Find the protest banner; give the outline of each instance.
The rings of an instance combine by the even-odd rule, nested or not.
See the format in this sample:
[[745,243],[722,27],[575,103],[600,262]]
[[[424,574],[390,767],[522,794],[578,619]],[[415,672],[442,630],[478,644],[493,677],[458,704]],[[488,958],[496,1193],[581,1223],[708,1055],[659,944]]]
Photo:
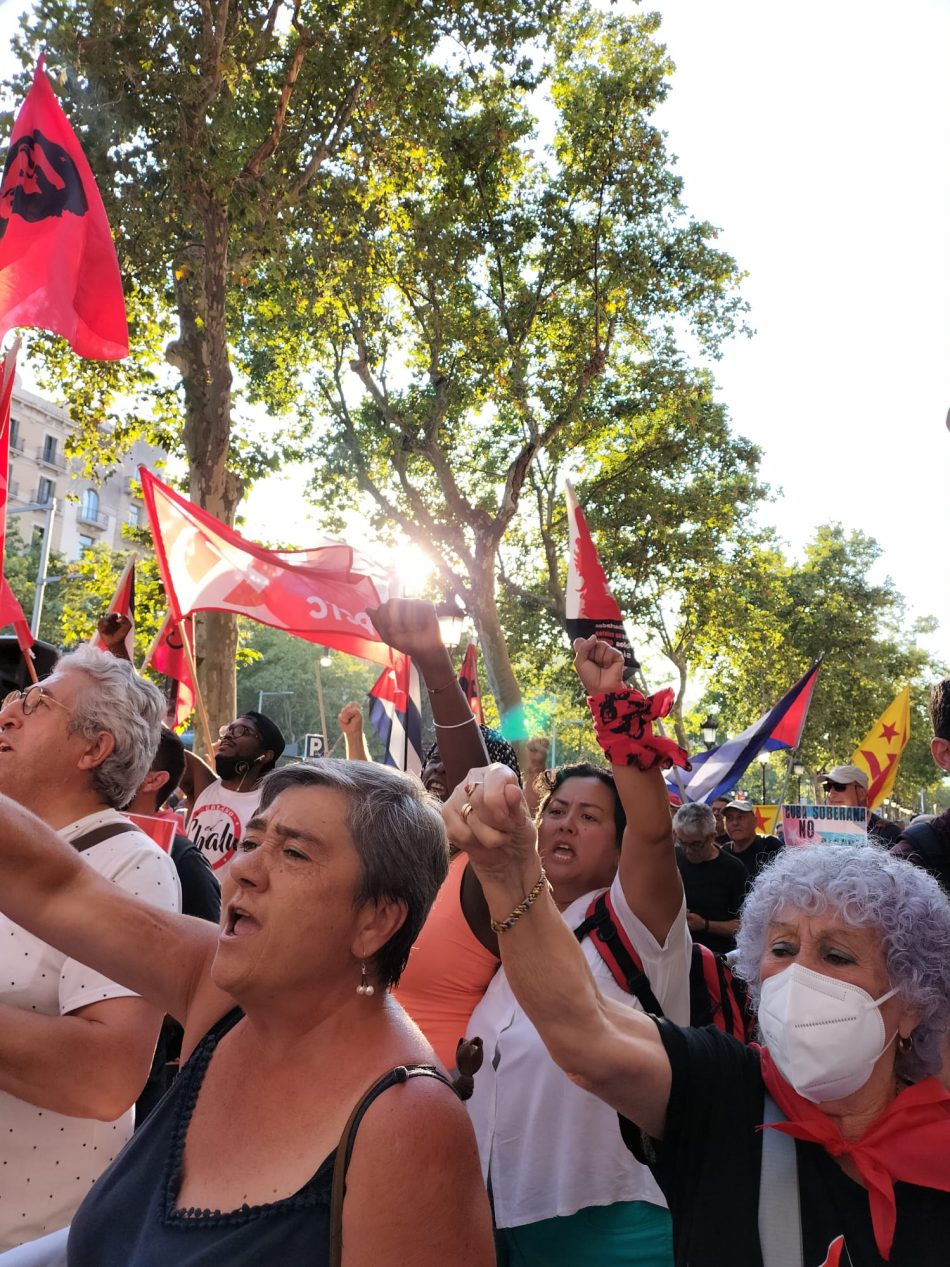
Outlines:
[[867,842],[867,811],[865,807],[804,804],[782,805],[782,823],[784,844],[788,847],[817,844],[844,845],[859,845]]

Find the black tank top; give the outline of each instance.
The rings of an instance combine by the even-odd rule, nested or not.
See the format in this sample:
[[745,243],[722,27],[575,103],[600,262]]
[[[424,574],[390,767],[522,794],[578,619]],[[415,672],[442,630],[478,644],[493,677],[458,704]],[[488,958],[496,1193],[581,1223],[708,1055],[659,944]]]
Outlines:
[[[68,1241],[68,1267],[257,1267],[272,1263],[285,1267],[327,1267],[330,1260],[330,1200],[335,1149],[301,1189],[282,1200],[227,1212],[176,1208],[186,1134],[207,1068],[218,1042],[244,1014],[235,1008],[206,1034],[166,1095],[87,1195],[73,1219]],[[396,1070],[375,1089],[377,1094],[405,1077],[405,1070]],[[222,1142],[220,1165],[228,1166],[227,1142]],[[431,1066],[418,1066],[423,1071],[446,1080]]]

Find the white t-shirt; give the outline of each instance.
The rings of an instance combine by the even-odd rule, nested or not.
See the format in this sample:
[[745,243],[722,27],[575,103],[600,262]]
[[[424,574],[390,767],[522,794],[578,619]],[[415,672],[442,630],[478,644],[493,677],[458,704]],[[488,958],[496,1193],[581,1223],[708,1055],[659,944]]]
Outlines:
[[[666,1201],[648,1169],[636,1162],[621,1138],[617,1115],[607,1104],[572,1083],[550,1058],[536,1030],[516,1000],[502,966],[473,1014],[466,1034],[483,1038],[484,1058],[468,1107],[475,1130],[485,1182],[490,1177],[497,1227],[518,1227],[554,1217],[569,1216],[584,1208],[638,1200],[665,1207]],[[686,922],[685,901],[662,948],[630,909],[617,876],[609,891],[616,915],[641,958],[652,989],[666,1016],[678,1024],[689,1023],[689,970],[692,945]],[[620,988],[589,938],[580,943],[602,994],[639,1010],[638,1000]],[[600,889],[576,901],[561,914],[571,929],[579,926]]]
[[253,815],[260,801],[260,791],[256,788],[246,791],[233,791],[225,788],[220,780],[215,780],[199,794],[194,803],[188,825],[188,835],[197,848],[201,851],[215,872],[220,884],[224,877],[247,823]]
[[[132,1107],[116,1121],[109,1123],[57,1114],[0,1091],[0,1251],[68,1225],[83,1196],[132,1135],[134,1116]],[[63,1016],[97,1001],[135,995],[130,991],[53,949],[0,914],[0,1003],[53,1016]],[[79,855],[99,873],[130,893],[164,910],[180,911],[180,887],[172,859],[137,828],[129,829],[87,849]],[[78,820],[59,833],[66,841],[110,823],[129,823],[118,811],[105,810]]]

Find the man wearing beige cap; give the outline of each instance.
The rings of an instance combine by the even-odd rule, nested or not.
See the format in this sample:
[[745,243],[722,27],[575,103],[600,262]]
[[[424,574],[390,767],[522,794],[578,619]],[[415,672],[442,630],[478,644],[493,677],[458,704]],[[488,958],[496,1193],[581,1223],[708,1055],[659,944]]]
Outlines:
[[[856,765],[841,765],[833,768],[822,777],[822,785],[826,794],[826,804],[834,806],[867,807],[869,781],[867,773]],[[896,842],[902,832],[899,824],[890,823],[869,809],[867,827],[869,839],[873,837],[879,841],[890,845]]]
[[723,847],[725,851],[731,853],[745,865],[749,882],[754,880],[759,870],[769,862],[782,847],[782,843],[775,836],[758,834],[756,830],[757,822],[755,807],[750,801],[732,800],[723,810],[723,819],[729,842]]

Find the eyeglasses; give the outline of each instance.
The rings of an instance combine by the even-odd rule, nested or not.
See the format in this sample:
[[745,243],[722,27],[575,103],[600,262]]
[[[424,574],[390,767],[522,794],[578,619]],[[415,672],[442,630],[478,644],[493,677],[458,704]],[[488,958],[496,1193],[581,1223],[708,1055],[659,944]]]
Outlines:
[[42,685],[34,684],[24,689],[11,691],[3,699],[0,708],[6,709],[19,701],[24,716],[29,716],[44,702],[56,705],[68,712],[73,712],[70,708],[53,697]]
[[823,787],[825,791],[833,790],[837,792],[841,792],[846,791],[848,787],[853,786],[850,784],[845,784],[828,780],[823,782]]
[[260,740],[260,736],[254,728],[248,725],[241,723],[230,723],[232,724],[220,727],[218,733],[220,738],[230,737],[236,739],[253,737]]
[[705,837],[697,840],[688,840],[678,835],[677,840],[680,845],[687,848],[698,848],[705,845],[710,838]]

